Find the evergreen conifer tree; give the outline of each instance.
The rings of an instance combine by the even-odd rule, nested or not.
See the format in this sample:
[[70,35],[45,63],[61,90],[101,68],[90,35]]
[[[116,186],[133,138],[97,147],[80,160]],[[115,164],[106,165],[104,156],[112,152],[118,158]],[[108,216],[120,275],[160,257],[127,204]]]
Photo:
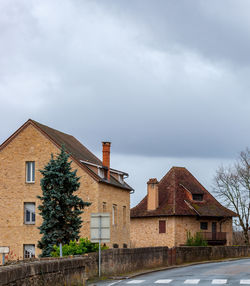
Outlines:
[[80,185],[79,180],[80,179],[76,174],[77,170],[72,171],[71,164],[68,160],[69,156],[65,151],[64,146],[56,158],[51,153],[51,158],[48,164],[40,172],[42,173],[43,177],[40,184],[42,189],[43,195],[37,197],[43,202],[38,207],[38,208],[43,219],[43,223],[39,228],[42,235],[42,239],[38,242],[38,246],[42,251],[42,257],[46,257],[50,256],[54,245],[58,245],[59,243],[68,244],[72,240],[78,240],[80,229],[82,225],[82,220],[80,215],[83,213],[82,209],[91,203],[85,202],[73,193],[78,190]]

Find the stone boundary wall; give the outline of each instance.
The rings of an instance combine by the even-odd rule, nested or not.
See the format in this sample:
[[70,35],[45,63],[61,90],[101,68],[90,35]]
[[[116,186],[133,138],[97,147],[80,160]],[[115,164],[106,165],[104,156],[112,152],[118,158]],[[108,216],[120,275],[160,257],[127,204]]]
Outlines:
[[106,250],[102,251],[102,273],[105,275],[113,275],[132,272],[143,269],[150,269],[164,266],[168,265],[168,247],[147,247],[145,248],[130,248]]
[[192,262],[196,262],[214,260],[230,258],[245,257],[249,257],[250,255],[250,247],[246,246],[207,246],[205,247],[179,247],[173,248],[170,252],[172,251],[173,253],[174,260],[172,265],[176,264],[180,264]]
[[97,266],[96,261],[93,257],[78,256],[80,257],[64,258],[55,258],[43,259],[31,261],[21,261],[18,263],[12,265],[0,266],[0,285],[13,286],[51,286],[74,285],[84,285],[88,274],[91,277],[96,275]]
[[[178,265],[187,263],[231,258],[250,257],[250,247],[244,246],[218,246],[216,247],[177,247],[170,249],[166,247],[152,247],[128,249],[111,249],[102,251],[102,276],[108,276],[123,274],[140,270]],[[40,259],[33,261],[22,261],[12,265],[0,266],[0,286],[43,286],[84,285],[86,279],[94,277],[98,275],[98,253],[91,253],[87,255],[64,258],[58,258]]]

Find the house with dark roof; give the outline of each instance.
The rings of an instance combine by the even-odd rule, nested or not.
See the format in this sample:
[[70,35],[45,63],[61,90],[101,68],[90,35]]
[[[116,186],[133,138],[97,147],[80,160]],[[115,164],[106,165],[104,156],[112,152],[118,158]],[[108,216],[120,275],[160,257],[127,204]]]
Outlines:
[[91,213],[105,212],[109,212],[111,217],[111,242],[106,244],[110,247],[130,247],[130,194],[134,190],[124,181],[128,175],[126,172],[117,170],[110,167],[110,142],[102,142],[103,159],[100,160],[74,137],[49,127],[30,119],[25,123],[13,134],[4,142],[0,146],[0,194],[1,198],[0,203],[0,245],[10,247],[13,258],[31,257],[39,254],[40,250],[36,248],[37,242],[40,238],[39,230],[36,228],[41,224],[42,220],[38,213],[37,208],[40,202],[37,196],[41,194],[40,180],[41,176],[39,170],[43,169],[50,159],[51,154],[58,154],[63,144],[66,150],[70,155],[70,160],[72,160],[72,168],[77,170],[77,174],[80,178],[80,186],[77,195],[81,197],[84,201],[91,202],[91,206],[84,209],[84,213],[82,214],[83,224],[81,230],[81,237],[90,237],[90,219]]
[[168,173],[158,183],[157,179],[150,179],[147,183],[147,194],[138,205],[131,209],[131,244],[133,247],[166,246],[172,247],[186,244],[187,232],[194,236],[196,232],[201,232],[203,237],[207,240],[210,245],[232,245],[232,217],[237,216],[234,212],[226,208],[219,203],[198,181],[186,168],[180,167],[172,167]]

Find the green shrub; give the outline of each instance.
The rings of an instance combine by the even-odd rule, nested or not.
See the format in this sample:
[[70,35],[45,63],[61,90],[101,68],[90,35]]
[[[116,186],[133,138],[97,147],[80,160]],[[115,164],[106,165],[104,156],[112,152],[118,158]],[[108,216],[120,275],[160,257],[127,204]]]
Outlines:
[[[62,250],[63,256],[78,255],[91,252],[97,252],[99,249],[99,244],[97,243],[91,243],[91,241],[86,238],[80,238],[78,242],[74,240],[75,241],[70,241],[70,243],[69,244],[65,244],[62,246]],[[52,257],[59,257],[60,255],[60,247],[54,244],[53,249],[54,250],[51,254]],[[103,246],[101,246],[102,251],[103,250],[108,248],[109,247]]]
[[186,245],[189,246],[207,246],[208,244],[206,240],[205,240],[200,232],[197,232],[193,237],[190,232],[189,230],[187,233],[187,238]]

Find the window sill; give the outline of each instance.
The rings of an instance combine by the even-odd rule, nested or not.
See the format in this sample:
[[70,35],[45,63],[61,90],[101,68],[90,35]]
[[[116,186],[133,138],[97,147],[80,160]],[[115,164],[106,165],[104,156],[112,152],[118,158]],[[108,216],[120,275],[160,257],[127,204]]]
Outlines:
[[37,224],[33,223],[24,223],[25,226],[35,226]]
[[24,183],[29,184],[34,184],[36,182],[34,181],[29,181],[31,182],[27,181]]

